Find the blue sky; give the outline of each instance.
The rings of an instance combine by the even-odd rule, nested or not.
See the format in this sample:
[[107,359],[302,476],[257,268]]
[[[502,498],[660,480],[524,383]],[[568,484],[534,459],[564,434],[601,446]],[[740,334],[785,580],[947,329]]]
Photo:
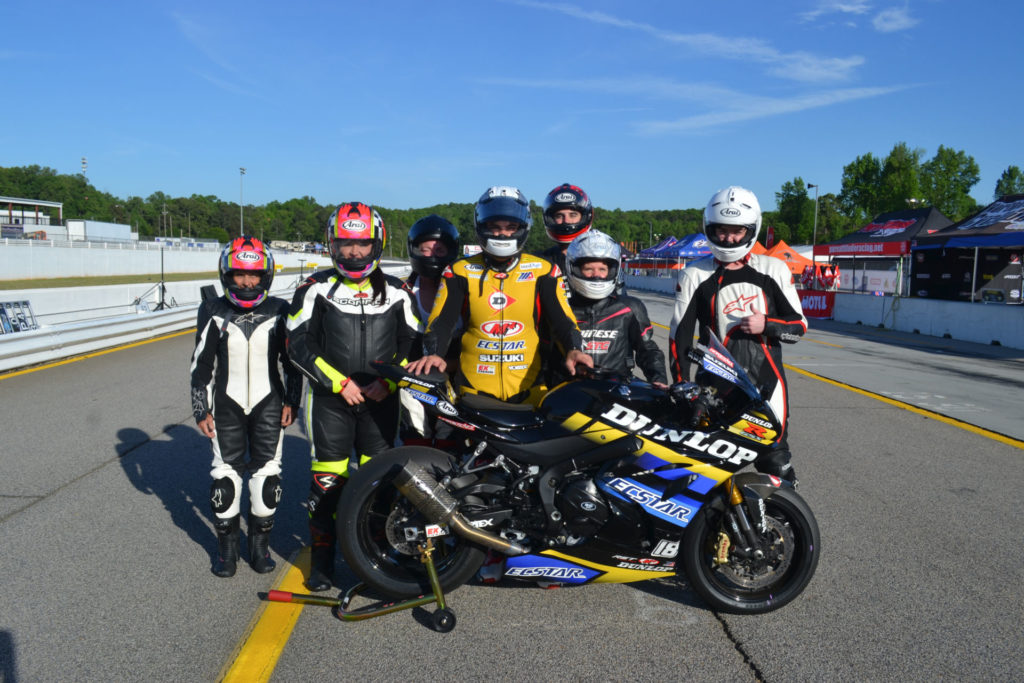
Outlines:
[[1020,41],[1024,12],[1018,3],[964,3],[951,0],[761,2],[460,0],[353,2],[83,2],[8,0],[0,9],[5,38],[0,50],[5,95],[0,130],[0,166],[42,165],[77,174],[84,155],[92,184],[117,196],[210,194],[232,201],[260,204],[309,194],[322,204],[358,200],[390,208],[411,208],[449,202],[472,202],[491,184],[517,185],[536,202],[562,181],[581,185],[601,208],[658,209],[701,207],[716,189],[735,183],[752,189],[769,209],[781,184],[798,176],[828,192],[840,192],[842,167],[867,151],[883,158],[899,140],[932,156],[940,144],[972,154],[982,174],[972,194],[986,205],[1004,168],[1024,165]]

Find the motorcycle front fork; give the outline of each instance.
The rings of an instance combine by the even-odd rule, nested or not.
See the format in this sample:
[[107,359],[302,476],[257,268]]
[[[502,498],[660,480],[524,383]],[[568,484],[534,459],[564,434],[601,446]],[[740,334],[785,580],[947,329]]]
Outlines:
[[[726,517],[737,542],[745,542],[746,546],[736,551],[746,557],[757,559],[764,559],[764,552],[761,548],[761,540],[755,527],[763,529],[765,525],[763,506],[757,506],[757,517],[753,524],[748,513],[747,502],[739,488],[730,479],[729,486],[729,507],[726,511]],[[718,560],[721,564],[723,559],[720,552]]]

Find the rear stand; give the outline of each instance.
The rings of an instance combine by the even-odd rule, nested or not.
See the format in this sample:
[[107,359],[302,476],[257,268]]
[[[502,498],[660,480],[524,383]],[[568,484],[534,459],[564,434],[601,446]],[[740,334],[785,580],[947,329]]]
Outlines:
[[420,558],[426,568],[431,588],[433,594],[396,602],[387,602],[381,601],[356,609],[348,609],[353,598],[364,593],[369,587],[363,582],[352,587],[339,598],[330,598],[316,595],[292,593],[278,590],[271,590],[266,597],[270,601],[329,606],[336,617],[344,621],[358,621],[376,617],[407,609],[424,606],[433,602],[437,604],[438,609],[432,614],[431,625],[434,630],[445,634],[454,629],[456,622],[455,614],[446,604],[432,556],[434,550],[433,539],[428,538],[425,543],[419,546]]

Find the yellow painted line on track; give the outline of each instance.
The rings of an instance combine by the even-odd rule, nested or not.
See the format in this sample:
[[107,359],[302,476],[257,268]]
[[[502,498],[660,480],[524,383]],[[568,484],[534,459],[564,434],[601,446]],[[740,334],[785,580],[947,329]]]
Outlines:
[[975,425],[894,399],[807,371],[788,364],[783,364],[786,369],[808,377],[888,404],[962,429],[1019,449],[1024,450],[1024,441],[982,428]]
[[50,363],[21,370],[11,371],[6,373],[0,374],[0,380],[47,369],[103,355],[122,350],[168,339],[195,332],[195,328],[189,329],[153,338],[118,346],[64,359]]
[[[269,681],[279,659],[303,608],[302,604],[263,601],[253,618],[248,629],[236,648],[234,655],[225,666],[217,680],[227,683]],[[309,547],[301,548],[291,559],[281,579],[274,585],[274,589],[301,594],[305,589],[303,585],[304,568],[309,566]]]

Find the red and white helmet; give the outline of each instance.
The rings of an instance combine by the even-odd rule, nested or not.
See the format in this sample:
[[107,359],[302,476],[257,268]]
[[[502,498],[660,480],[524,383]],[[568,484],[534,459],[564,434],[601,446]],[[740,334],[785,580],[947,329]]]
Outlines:
[[[341,205],[331,213],[326,230],[325,242],[337,271],[343,276],[358,281],[371,273],[379,265],[386,239],[386,231],[382,218],[376,210],[364,203],[352,202]],[[339,248],[350,241],[368,241],[372,247],[370,254],[364,258],[342,258]]]
[[[274,276],[274,261],[270,252],[258,238],[247,236],[242,236],[232,240],[223,248],[219,260],[219,274],[225,295],[231,304],[241,309],[251,309],[257,307],[268,295]],[[233,276],[235,272],[254,273],[261,275],[257,287],[242,287],[235,283]]]
[[[708,202],[703,215],[703,231],[708,240],[710,249],[714,257],[723,264],[742,260],[752,249],[757,239],[762,224],[762,213],[756,196],[750,191],[738,186],[731,186],[715,193]],[[735,243],[718,241],[715,229],[719,225],[745,227],[746,231],[740,241]]]
[[[545,226],[548,236],[557,243],[568,244],[591,228],[593,217],[593,209],[590,199],[584,190],[571,184],[565,183],[550,191],[544,200],[543,213]],[[568,209],[579,212],[581,217],[578,222],[557,222],[556,216],[559,211]]]

